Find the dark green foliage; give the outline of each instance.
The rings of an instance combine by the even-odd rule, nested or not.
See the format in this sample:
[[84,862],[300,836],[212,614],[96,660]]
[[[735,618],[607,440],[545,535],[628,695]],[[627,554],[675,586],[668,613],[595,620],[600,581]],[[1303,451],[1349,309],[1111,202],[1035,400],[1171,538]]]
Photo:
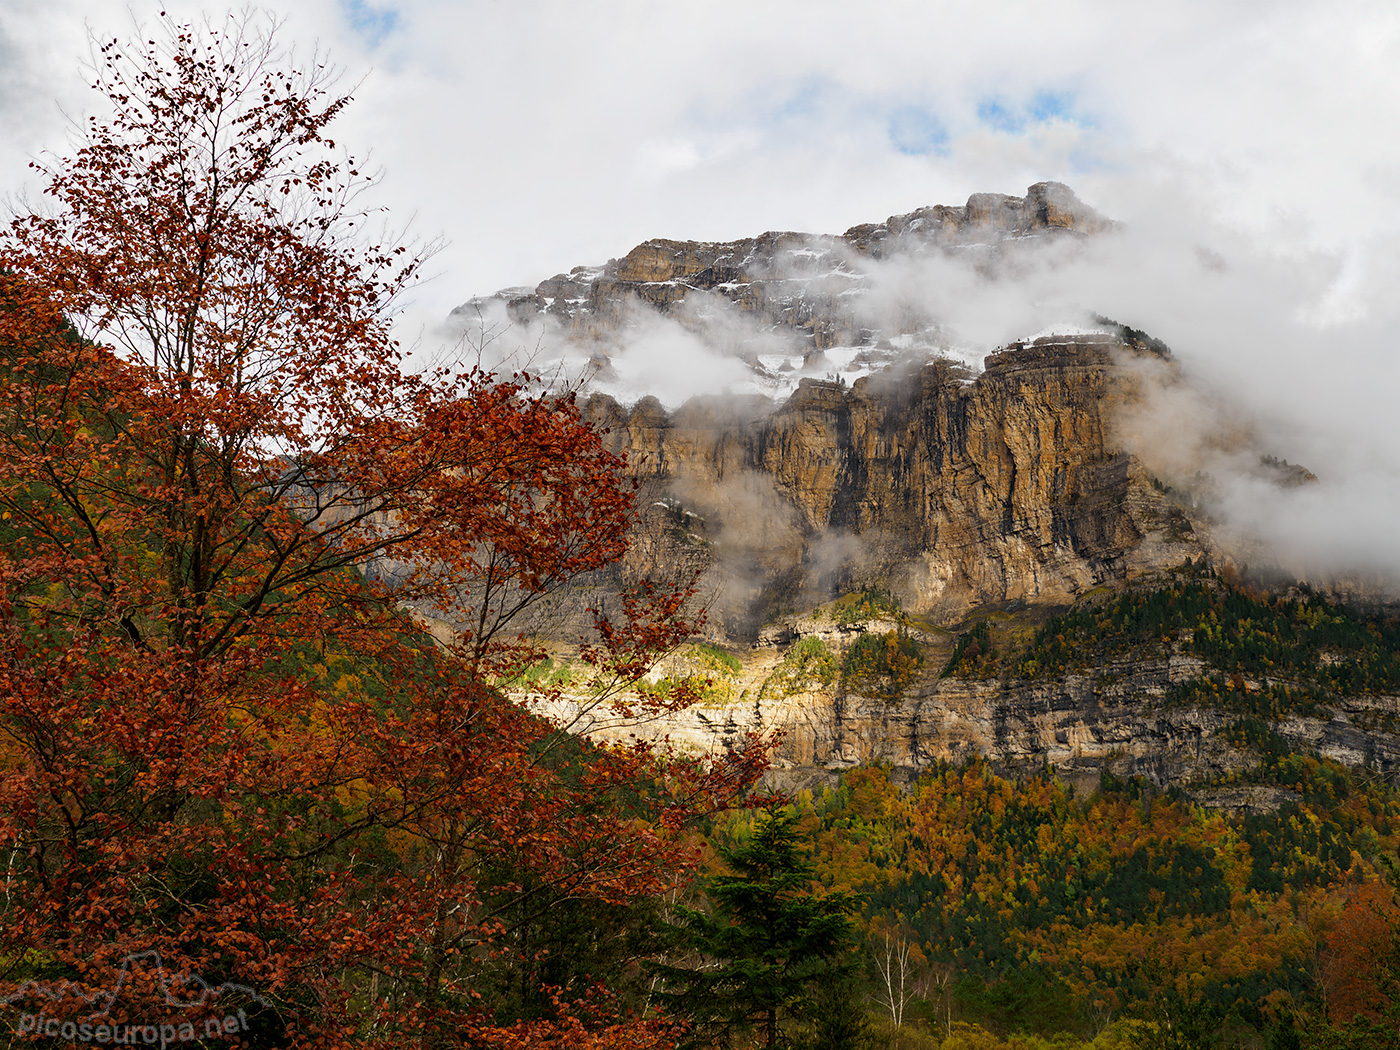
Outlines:
[[1100,314],[1093,314],[1096,323],[1114,329],[1118,338],[1128,345],[1153,352],[1165,358],[1172,358],[1172,353],[1168,345],[1161,340],[1133,327],[1126,325]]
[[1292,1014],[1287,1013],[1269,1027],[1269,1037],[1266,1050],[1302,1050],[1303,1045]]
[[1213,1050],[1223,1045],[1223,1028],[1226,1020],[1224,1011],[1217,1005],[1200,996],[1184,998],[1173,992],[1156,995],[1147,1008],[1144,1015],[1149,1024],[1138,1031],[1133,1050]]
[[794,1028],[790,1042],[794,1050],[874,1050],[878,1046],[858,981],[851,974],[823,981],[819,983],[799,1022]]
[[1295,1044],[1305,1050],[1396,1050],[1400,1045],[1400,1005],[1393,1001],[1380,1019],[1358,1017],[1339,1023],[1325,1023],[1319,1017],[1298,1036]]
[[1272,812],[1246,815],[1241,819],[1241,835],[1249,845],[1253,862],[1251,878],[1246,888],[1266,893],[1280,893],[1287,887],[1300,888],[1325,885],[1340,880],[1351,865],[1351,852],[1359,845],[1367,847],[1368,836],[1355,827],[1344,811],[1319,819],[1308,819],[1308,813],[1296,803],[1289,803]]
[[1043,1036],[1079,1029],[1083,1023],[1079,1002],[1059,975],[1043,966],[1030,964],[1006,971],[1000,978],[989,981],[973,974],[963,978],[953,990],[954,1009],[959,1017],[999,1031],[1021,1031]]
[[842,596],[832,606],[832,616],[837,624],[848,626],[879,617],[902,618],[900,603],[886,590],[876,587],[865,587],[861,591]]
[[1254,751],[1265,767],[1275,767],[1292,753],[1292,746],[1274,729],[1274,723],[1257,717],[1248,717],[1234,723],[1223,732],[1224,738],[1237,747]]
[[1328,719],[1332,711],[1327,693],[1315,686],[1304,684],[1291,685],[1278,682],[1270,682],[1261,688],[1250,688],[1239,675],[1227,677],[1221,674],[1213,674],[1179,683],[1171,687],[1164,695],[1161,702],[1164,707],[1196,706],[1253,716],[1276,721],[1288,715]]
[[[1192,798],[1206,788],[1164,792],[1145,777],[1120,778],[1105,772],[1100,792],[1072,793],[1046,770],[1011,781],[995,774],[988,762],[937,763],[910,792],[899,789],[883,766],[851,770],[838,789],[800,796],[798,808],[818,855],[822,882],[866,895],[865,919],[873,929],[898,928],[951,983],[953,1018],[1005,1032],[1089,1034],[1102,1022],[1104,1009],[1133,1012],[1189,974],[1193,993],[1218,1021],[1264,1036],[1277,1019],[1270,1004],[1290,1003],[1300,1011],[1315,1010],[1318,985],[1307,912],[1369,877],[1400,842],[1400,797],[1388,784],[1315,757],[1291,753],[1270,720],[1246,717],[1227,731],[1262,755],[1257,780],[1289,789],[1294,799],[1272,812],[1241,814],[1203,807]],[[1182,965],[1181,947],[1203,953]],[[1280,912],[1279,898],[1296,903]],[[1234,1046],[1230,1029],[1221,1048]]]
[[711,1040],[724,1044],[753,1031],[765,1047],[778,1045],[781,1022],[808,1009],[819,986],[843,980],[852,972],[854,898],[845,893],[813,893],[814,867],[799,839],[794,816],[770,811],[754,826],[749,840],[717,849],[732,874],[713,876],[705,885],[710,911],[680,909],[682,923],[676,930],[678,952],[691,956],[691,965],[654,965],[666,985],[661,997],[670,1009],[694,1021],[697,1046]]
[[[1179,686],[1167,699],[1167,703],[1193,703],[1274,718],[1291,713],[1326,716],[1331,697],[1400,691],[1400,618],[1350,612],[1301,587],[1275,598],[1232,585],[1193,566],[1183,581],[1164,587],[1126,591],[1110,599],[1087,602],[1043,624],[1015,668],[1020,677],[1033,678],[1091,668],[1110,658],[1159,656],[1178,648],[1202,658],[1217,673]],[[1263,683],[1250,688],[1245,678]]]
[[1294,487],[1318,480],[1314,474],[1301,465],[1291,463],[1286,459],[1270,455],[1261,455],[1259,459],[1260,465],[1267,469],[1275,482],[1285,487]]
[[845,688],[866,691],[882,699],[893,700],[901,696],[911,683],[916,672],[922,667],[924,660],[922,651],[916,642],[902,631],[890,631],[883,634],[862,633],[847,652],[842,671],[842,681]]
[[704,536],[704,518],[684,507],[679,501],[668,496],[658,502],[664,509],[667,522],[667,531],[673,539],[690,546],[706,546],[707,542]]
[[963,677],[980,676],[995,668],[994,652],[989,623],[985,620],[977,623],[969,630],[961,634],[952,654],[943,669],[942,676],[952,676]]
[[[1157,909],[1158,915],[1217,915],[1229,911],[1230,891],[1220,870],[1213,865],[1214,851],[1182,843],[1158,856],[1143,846],[1123,860],[1118,861],[1095,891],[1106,904],[1099,909],[1101,921],[1131,923]],[[1154,905],[1154,898],[1162,900],[1160,905]]]

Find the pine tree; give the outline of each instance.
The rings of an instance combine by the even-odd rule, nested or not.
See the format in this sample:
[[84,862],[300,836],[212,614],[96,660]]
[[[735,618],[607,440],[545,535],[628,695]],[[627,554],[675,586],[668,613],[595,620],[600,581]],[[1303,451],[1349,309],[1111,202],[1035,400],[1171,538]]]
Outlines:
[[853,973],[819,983],[803,1024],[797,1030],[792,1041],[794,1050],[860,1050],[877,1044],[861,992],[859,981]]
[[757,1030],[763,1047],[783,1046],[780,1022],[809,1008],[820,985],[841,980],[852,971],[853,930],[851,916],[856,902],[849,894],[812,892],[814,867],[800,851],[795,816],[770,811],[758,821],[748,842],[718,851],[732,873],[711,877],[706,887],[710,911],[682,909],[682,922],[676,929],[680,949],[693,953],[688,966],[656,966],[668,989],[662,997],[673,1010],[692,1019],[698,1043],[728,1045],[737,1037]]

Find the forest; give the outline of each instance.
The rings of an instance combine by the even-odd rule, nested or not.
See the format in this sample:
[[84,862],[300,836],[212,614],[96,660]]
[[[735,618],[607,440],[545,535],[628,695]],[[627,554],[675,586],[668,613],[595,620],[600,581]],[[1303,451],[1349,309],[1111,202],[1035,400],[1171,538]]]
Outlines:
[[[702,702],[733,655],[700,643],[693,583],[640,580],[597,600],[576,660],[561,668],[520,626],[549,597],[600,580],[623,554],[637,510],[634,484],[571,397],[526,374],[414,367],[392,336],[393,310],[431,250],[364,234],[376,216],[357,205],[370,180],[328,131],[350,100],[323,64],[282,50],[263,16],[248,11],[224,22],[190,26],[168,17],[143,40],[97,42],[94,80],[105,114],[78,129],[73,153],[45,166],[46,208],[16,215],[0,233],[0,989],[2,1045],[502,1048],[875,1047],[1007,1048],[1389,1047],[1400,1012],[1394,868],[1400,801],[1387,777],[1294,751],[1275,728],[1288,712],[1326,710],[1332,697],[1397,690],[1400,629],[1394,617],[1344,610],[1310,591],[1264,591],[1206,566],[1064,611],[1015,646],[985,623],[968,626],[942,674],[1034,678],[1112,656],[1185,645],[1210,670],[1162,702],[1215,705],[1239,715],[1229,732],[1258,760],[1248,776],[1297,796],[1272,812],[1235,816],[1135,778],[1077,795],[1049,770],[942,764],[905,786],[879,765],[848,770],[834,786],[783,797],[763,787],[769,752],[758,738],[701,758],[656,742],[598,743],[511,700],[510,682],[640,718]],[[904,623],[834,654],[811,638],[795,644],[765,688],[787,692],[810,680],[896,698],[927,666]],[[837,603],[849,623],[899,612],[886,592],[866,589]],[[688,642],[700,673],[648,686],[650,668]]]
[[[883,1004],[883,1024],[902,1014],[908,1033],[893,1046],[1393,1046],[1396,965],[1394,871],[1400,801],[1391,785],[1313,758],[1292,755],[1286,776],[1304,786],[1304,800],[1265,814],[1236,815],[1196,805],[1180,791],[1158,792],[1149,782],[1106,779],[1097,792],[1079,797],[1044,770],[1006,777],[983,761],[928,770],[910,792],[891,782],[888,768],[862,767],[845,773],[838,788],[802,792],[786,807],[808,848],[822,889],[858,895],[868,1001]],[[716,832],[721,841],[745,839],[757,818],[750,814],[730,817]],[[1156,1027],[1188,1018],[1201,1029],[1191,1040],[1168,1042]],[[889,958],[901,983],[902,1007],[889,1005]]]

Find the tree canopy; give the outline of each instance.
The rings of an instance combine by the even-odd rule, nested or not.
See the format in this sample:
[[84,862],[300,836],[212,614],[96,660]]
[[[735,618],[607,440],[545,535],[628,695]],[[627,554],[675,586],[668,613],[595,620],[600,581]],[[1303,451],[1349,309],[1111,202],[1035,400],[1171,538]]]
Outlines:
[[[75,153],[47,167],[47,211],[17,215],[0,237],[0,843],[7,864],[0,922],[0,979],[15,1008],[100,1027],[168,1020],[172,974],[201,979],[220,994],[175,1018],[194,1026],[244,1010],[256,1046],[660,1044],[664,1022],[592,995],[584,959],[566,987],[547,988],[525,929],[568,906],[605,910],[668,890],[695,864],[689,822],[745,792],[764,760],[757,747],[703,763],[644,747],[595,747],[510,701],[493,683],[539,656],[515,625],[531,604],[620,557],[634,509],[623,467],[568,397],[544,393],[530,376],[406,371],[388,319],[423,259],[400,243],[365,240],[364,173],[327,135],[349,100],[324,64],[280,52],[271,24],[247,13],[220,24],[184,25],[168,18],[136,43],[101,42],[95,85],[111,112],[88,123]],[[595,703],[635,683],[653,656],[690,634],[685,589],[642,583],[596,621],[586,655]],[[506,1016],[481,1001],[479,989],[505,974],[536,983],[525,1007]]]

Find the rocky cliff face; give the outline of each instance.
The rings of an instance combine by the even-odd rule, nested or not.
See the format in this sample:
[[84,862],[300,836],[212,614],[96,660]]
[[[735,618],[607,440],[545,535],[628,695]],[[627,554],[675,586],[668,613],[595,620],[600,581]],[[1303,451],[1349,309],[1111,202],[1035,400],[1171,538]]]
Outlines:
[[[458,319],[495,309],[585,352],[604,381],[632,331],[662,317],[711,342],[719,358],[741,361],[756,380],[749,393],[695,398],[667,409],[656,397],[590,396],[583,411],[627,457],[641,486],[643,514],[623,576],[701,577],[700,595],[711,611],[711,639],[741,656],[743,666],[701,705],[645,729],[708,752],[752,731],[779,739],[775,763],[790,785],[860,762],[885,761],[910,778],[931,762],[986,754],[1013,766],[1053,764],[1061,775],[1093,785],[1104,770],[1169,783],[1227,779],[1256,758],[1227,739],[1229,715],[1168,702],[1175,686],[1201,669],[1179,646],[1151,659],[1110,661],[1084,673],[1023,680],[1006,671],[985,679],[942,674],[956,631],[988,615],[1041,617],[1097,588],[1117,589],[1190,560],[1219,560],[1209,516],[1152,469],[1134,418],[1155,384],[1177,379],[1170,351],[1144,334],[1105,320],[1058,328],[987,353],[963,354],[934,317],[915,308],[872,310],[871,278],[884,263],[924,256],[960,260],[993,279],[1023,253],[1062,249],[1113,226],[1059,184],[1039,183],[1021,197],[977,193],[961,207],[933,206],[829,237],[779,232],[721,244],[652,239],[620,258],[464,304]],[[923,653],[922,670],[892,695],[871,695],[858,684],[791,671],[794,654],[816,642],[839,663],[858,638],[895,625],[827,619],[832,599],[864,588],[886,593],[902,610],[900,628]],[[1340,701],[1329,716],[1288,717],[1276,729],[1290,744],[1353,763],[1400,764],[1400,738],[1388,730],[1400,713],[1400,698],[1369,695]],[[1244,809],[1269,808],[1283,799],[1275,788],[1214,788],[1202,801]],[[1312,481],[1307,471],[1261,457],[1264,473],[1281,485]],[[603,736],[638,731],[592,711],[581,726]],[[1247,451],[1248,432],[1242,428],[1228,437],[1232,452]],[[552,623],[581,626],[555,607]],[[566,696],[553,713],[578,716]]]
[[601,267],[584,267],[462,306],[460,317],[502,305],[519,324],[546,322],[548,336],[592,356],[601,386],[631,333],[661,316],[709,341],[719,361],[742,361],[770,399],[736,394],[691,400],[669,410],[652,396],[624,401],[596,393],[585,409],[626,454],[652,506],[629,567],[635,573],[678,565],[708,569],[703,589],[726,635],[751,640],[763,624],[863,584],[889,587],[915,612],[948,620],[989,601],[1065,602],[1087,589],[1200,553],[1200,522],[1163,492],[1120,437],[1119,419],[1139,399],[1142,370],[1173,368],[1166,349],[1111,321],[1010,345],[989,355],[950,345],[938,321],[909,304],[873,309],[870,278],[881,263],[938,255],[991,273],[1008,260],[1100,234],[1113,226],[1060,183],[1036,183],[1023,197],[975,193],[962,207],[931,206],[832,236],[774,232],[723,244],[651,240]]
[[[513,324],[539,327],[548,343],[570,342],[592,357],[599,370],[594,380],[605,382],[621,333],[638,322],[638,311],[672,318],[693,330],[704,331],[719,313],[736,312],[747,326],[729,350],[749,365],[757,379],[780,383],[786,373],[824,373],[851,367],[857,355],[864,371],[883,366],[913,350],[949,350],[951,336],[914,302],[874,304],[871,277],[883,262],[937,255],[959,260],[987,275],[1049,246],[1072,242],[1109,230],[1113,225],[1060,183],[1044,182],[1031,186],[1024,197],[985,193],[972,195],[963,206],[936,205],[853,228],[838,236],[781,231],[720,243],[652,239],[601,266],[578,266],[526,288],[514,288],[469,300],[453,312],[453,319],[464,326],[501,313]],[[841,347],[852,352],[820,357]]]
[[668,557],[708,563],[724,626],[732,636],[753,638],[763,622],[865,584],[888,587],[915,613],[954,622],[974,606],[1011,601],[1068,602],[1079,593],[1200,554],[1202,541],[1189,509],[1167,497],[1118,438],[1115,420],[1139,397],[1139,368],[1171,368],[1159,353],[1106,334],[1039,339],[992,355],[978,377],[944,361],[858,380],[851,386],[808,380],[777,410],[757,417],[718,403],[693,403],[672,414],[648,400],[628,410],[601,394],[586,403],[588,417],[605,427],[667,514],[690,512],[698,520],[668,546],[653,534],[646,555],[658,565]]
[[[899,698],[889,699],[806,681],[789,690],[766,690],[762,684],[780,663],[777,650],[755,651],[741,676],[729,684],[731,700],[704,704],[665,719],[664,731],[671,741],[703,753],[718,753],[753,732],[774,740],[774,780],[790,788],[833,780],[838,772],[860,763],[889,763],[896,778],[911,781],[931,763],[985,756],[1011,771],[1053,766],[1057,775],[1087,791],[1097,788],[1104,772],[1123,778],[1141,776],[1160,786],[1214,783],[1193,792],[1201,804],[1245,811],[1266,811],[1297,795],[1275,787],[1221,784],[1257,766],[1258,756],[1227,737],[1238,716],[1219,710],[1170,703],[1170,688],[1201,674],[1202,664],[1189,656],[1165,655],[1155,660],[1112,661],[1090,672],[1037,681],[941,677],[933,667]],[[1400,770],[1400,734],[1392,729],[1400,715],[1400,696],[1368,696],[1342,700],[1328,716],[1289,716],[1275,725],[1279,736],[1297,751],[1382,771]],[[599,719],[593,728],[601,736],[627,736]]]

